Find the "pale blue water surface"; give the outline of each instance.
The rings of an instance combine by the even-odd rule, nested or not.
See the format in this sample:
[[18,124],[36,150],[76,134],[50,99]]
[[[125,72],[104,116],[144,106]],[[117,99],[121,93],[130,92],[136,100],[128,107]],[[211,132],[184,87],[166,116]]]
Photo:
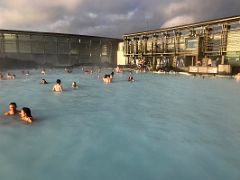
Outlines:
[[[21,122],[18,117],[8,117],[0,116],[0,180],[99,180],[158,180],[162,179],[171,180],[240,180],[240,83],[231,79],[190,77],[181,75],[133,74],[137,82],[130,83],[126,81],[128,73],[115,74],[114,83],[107,85],[103,84],[96,74],[87,75],[76,69],[72,74],[67,74],[62,70],[48,70],[46,75],[42,76],[39,70],[31,70],[31,75],[27,77],[16,71],[17,79],[10,81],[4,80],[0,82],[0,106],[1,114],[7,111],[9,102],[13,101],[17,103],[19,109],[24,106],[29,106],[36,121],[30,126]],[[55,93],[51,92],[52,87],[57,78],[61,79],[65,91],[61,93]],[[71,81],[76,81],[80,84],[80,88],[76,90],[71,89]],[[39,81],[43,77],[51,83],[47,85],[40,85]],[[111,69],[103,71],[111,73]]]

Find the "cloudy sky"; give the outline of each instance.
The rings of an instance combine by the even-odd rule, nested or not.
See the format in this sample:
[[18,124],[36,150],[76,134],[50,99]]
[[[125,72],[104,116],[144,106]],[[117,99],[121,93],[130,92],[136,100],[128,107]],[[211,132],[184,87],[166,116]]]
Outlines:
[[88,35],[92,35],[121,38],[123,34],[127,33],[172,26],[230,16],[240,15],[240,0],[0,0],[0,10],[1,14],[0,19],[0,29],[10,29],[25,30],[40,31],[55,32],[70,33]]

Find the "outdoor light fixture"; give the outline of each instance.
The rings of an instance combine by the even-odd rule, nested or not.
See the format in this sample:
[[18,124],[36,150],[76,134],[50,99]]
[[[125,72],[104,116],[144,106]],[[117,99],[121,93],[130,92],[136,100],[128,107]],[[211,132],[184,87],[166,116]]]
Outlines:
[[196,32],[193,28],[193,30],[190,30],[190,32],[189,36],[192,37],[196,37]]

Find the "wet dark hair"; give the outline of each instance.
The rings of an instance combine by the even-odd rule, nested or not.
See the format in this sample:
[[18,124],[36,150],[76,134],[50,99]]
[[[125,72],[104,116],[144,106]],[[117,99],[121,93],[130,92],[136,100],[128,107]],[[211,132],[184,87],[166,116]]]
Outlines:
[[112,70],[111,74],[113,78],[114,75],[114,72]]
[[108,78],[109,76],[110,75],[106,74],[105,73],[104,78]]
[[32,117],[30,108],[26,107],[24,107],[22,108],[23,112],[25,112],[27,116],[28,117]]
[[75,87],[77,86],[77,83],[75,81],[71,84]]
[[57,78],[56,83],[61,84],[61,80],[59,78],[58,80]]
[[128,78],[128,81],[132,81],[133,79],[132,75],[131,77],[130,75]]
[[15,102],[10,102],[9,105],[14,105],[16,108],[17,106]]

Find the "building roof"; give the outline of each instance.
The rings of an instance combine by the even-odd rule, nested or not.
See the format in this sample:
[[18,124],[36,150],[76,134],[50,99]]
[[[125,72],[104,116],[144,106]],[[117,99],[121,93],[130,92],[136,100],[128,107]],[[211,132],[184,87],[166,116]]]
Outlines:
[[141,35],[145,35],[157,33],[163,32],[167,31],[180,30],[191,28],[195,28],[203,26],[214,25],[229,22],[227,23],[239,21],[240,23],[240,15],[236,16],[234,16],[218,19],[206,21],[202,21],[202,22],[188,24],[176,26],[174,27],[162,28],[153,30],[137,32],[133,33],[125,34],[124,37],[136,36]]
[[34,31],[20,30],[14,30],[0,29],[0,33],[11,33],[22,34],[39,35],[39,34],[47,36],[57,36],[62,37],[60,36],[76,37],[76,36],[80,38],[80,37],[93,38],[97,38],[113,40],[117,40],[117,41],[121,40],[121,39],[105,37],[95,36],[85,35],[73,34],[67,33],[63,33],[47,32]]

